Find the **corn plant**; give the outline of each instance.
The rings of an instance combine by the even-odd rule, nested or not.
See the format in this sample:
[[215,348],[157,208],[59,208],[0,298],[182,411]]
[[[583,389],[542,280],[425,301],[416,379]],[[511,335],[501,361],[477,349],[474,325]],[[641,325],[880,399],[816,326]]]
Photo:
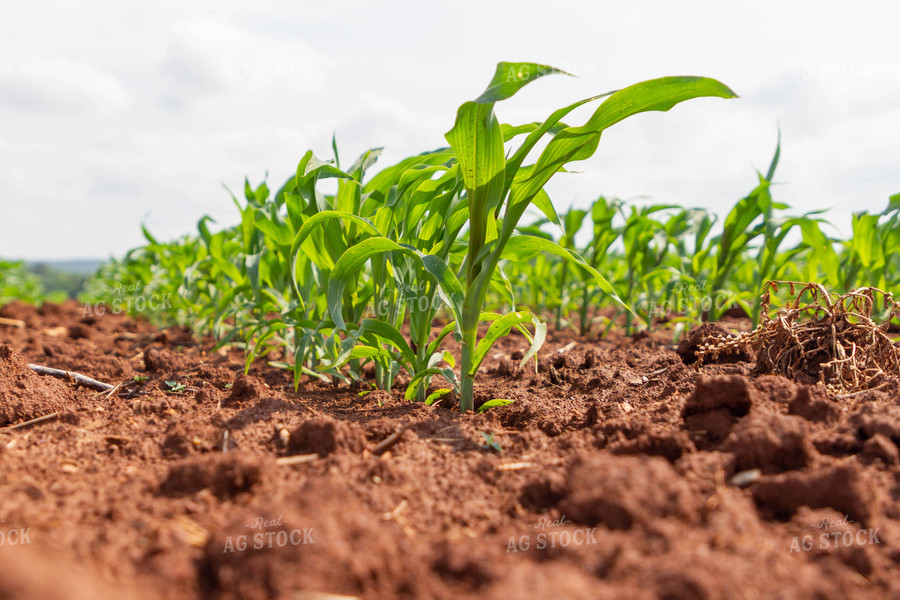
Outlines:
[[[524,86],[542,76],[562,72],[551,67],[527,63],[500,63],[486,91],[474,101],[464,103],[458,110],[455,125],[445,136],[456,154],[468,202],[469,242],[460,285],[458,279],[447,295],[458,323],[462,340],[460,407],[463,412],[474,409],[473,382],[481,361],[494,341],[514,325],[535,320],[530,313],[512,313],[494,322],[479,344],[478,327],[489,285],[500,260],[505,254],[551,252],[589,271],[608,294],[618,301],[615,291],[605,278],[577,254],[543,238],[532,236],[513,236],[519,220],[531,203],[550,203],[542,187],[569,162],[588,159],[594,153],[604,130],[629,116],[651,110],[666,111],[682,101],[702,96],[735,97],[734,92],[713,79],[684,77],[664,78],[643,82],[621,90],[577,102],[556,111],[540,125],[536,124],[516,151],[506,159],[503,131],[494,113],[494,104],[511,97]],[[583,126],[565,127],[551,132],[575,108],[603,97],[607,97]],[[549,133],[552,137],[533,165],[524,162],[539,140]]]
[[[569,290],[574,286],[569,285],[571,263],[565,260],[560,262],[557,277],[555,283],[558,290],[558,299],[555,314],[555,326],[557,330],[562,329],[564,316],[571,307],[572,295]],[[583,226],[587,211],[580,209],[571,208],[563,216],[561,220],[563,234],[558,242],[561,247],[570,251],[577,251],[575,237]]]
[[[765,175],[757,172],[758,184],[750,193],[735,204],[726,216],[719,235],[710,236],[715,220],[711,215],[702,216],[693,229],[695,236],[693,255],[682,263],[683,280],[692,283],[701,283],[709,301],[702,315],[705,320],[716,320],[733,305],[740,306],[755,319],[759,316],[760,296],[766,281],[780,279],[809,251],[818,230],[818,220],[813,217],[820,211],[813,211],[797,217],[785,216],[782,211],[791,207],[774,201],[771,192],[772,181],[779,161],[781,148],[779,139],[773,158]],[[794,228],[800,228],[808,240],[785,251],[780,249]]]
[[[612,246],[621,234],[621,230],[613,225],[613,221],[620,209],[622,204],[621,200],[609,200],[600,196],[592,205],[590,209],[592,230],[592,237],[581,253],[590,266],[596,269],[601,265],[613,261],[607,261]],[[583,278],[577,287],[581,290],[579,303],[577,307],[579,318],[579,332],[583,335],[587,334],[592,322],[591,312],[593,308],[597,303],[598,295],[604,292],[588,278]]]
[[846,291],[864,285],[869,285],[894,292],[900,292],[900,274],[898,276],[900,244],[900,193],[890,197],[888,206],[881,214],[868,214],[864,212],[855,212],[852,216],[852,236],[841,243],[840,270],[840,291]]
[[[437,299],[437,287],[431,283],[418,255],[417,245],[445,260],[449,258],[456,237],[465,222],[460,209],[455,173],[448,163],[452,156],[445,149],[413,157],[385,170],[363,185],[361,171],[350,178],[357,184],[360,202],[316,210],[300,227],[293,239],[291,254],[295,263],[310,255],[327,281],[324,285],[333,329],[346,335],[329,364],[337,366],[359,359],[372,359],[376,364],[376,379],[380,388],[388,389],[402,366],[413,380],[408,390],[423,399],[430,376],[443,371],[435,365],[447,356],[436,351],[440,342],[430,343],[431,324],[440,305]],[[373,288],[361,298],[375,318],[361,318],[362,314],[347,314],[346,307],[358,293],[362,267],[368,259],[371,267],[368,278]],[[408,343],[399,331],[408,314],[411,339]],[[341,231],[351,232],[353,237],[341,237]],[[331,235],[324,235],[329,226]]]
[[46,296],[43,284],[36,274],[28,270],[21,261],[11,261],[0,259],[0,307],[12,300],[16,299],[35,304],[42,302]]

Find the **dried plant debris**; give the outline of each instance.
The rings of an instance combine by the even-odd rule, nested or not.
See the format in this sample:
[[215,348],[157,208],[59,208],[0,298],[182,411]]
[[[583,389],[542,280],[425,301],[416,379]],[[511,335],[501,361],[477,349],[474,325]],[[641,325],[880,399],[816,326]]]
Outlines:
[[[900,303],[895,302],[891,294],[872,287],[860,288],[841,295],[827,292],[821,284],[771,281],[766,284],[761,307],[762,321],[754,331],[733,337],[710,338],[697,349],[698,364],[715,361],[720,355],[750,348],[756,353],[757,372],[778,374],[807,383],[819,382],[834,393],[854,393],[879,387],[892,377],[900,377],[900,347],[886,334],[891,318],[900,315]],[[769,308],[773,292],[777,293],[779,286],[788,286],[792,299],[772,315]]]

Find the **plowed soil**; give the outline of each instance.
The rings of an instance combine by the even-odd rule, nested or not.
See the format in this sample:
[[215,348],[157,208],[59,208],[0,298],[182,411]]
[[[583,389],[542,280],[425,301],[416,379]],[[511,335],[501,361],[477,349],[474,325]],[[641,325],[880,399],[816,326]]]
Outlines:
[[[516,403],[477,415],[463,415],[444,403],[431,407],[403,401],[402,391],[361,393],[346,387],[311,382],[295,394],[289,374],[260,362],[245,376],[240,351],[220,350],[178,329],[159,330],[122,314],[87,317],[76,303],[35,308],[15,303],[0,309],[0,316],[24,321],[25,327],[0,326],[0,599],[283,598],[900,598],[900,384],[841,398],[777,376],[755,376],[752,357],[735,355],[696,369],[688,343],[677,353],[666,331],[636,339],[616,335],[588,340],[561,331],[550,335],[540,355],[540,368],[518,366],[526,340],[512,335],[496,347],[477,383],[478,402],[500,397]],[[71,370],[121,387],[109,394],[33,372],[28,363]],[[746,321],[722,323],[747,328]]]

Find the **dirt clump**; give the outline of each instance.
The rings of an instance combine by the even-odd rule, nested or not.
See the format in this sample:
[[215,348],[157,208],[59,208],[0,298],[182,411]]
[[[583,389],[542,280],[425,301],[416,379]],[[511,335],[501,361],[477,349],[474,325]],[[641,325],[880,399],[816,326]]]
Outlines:
[[26,359],[8,344],[0,344],[0,427],[30,420],[50,413],[62,411],[72,406],[73,396],[70,386],[61,380],[46,376],[39,375],[28,367]]
[[221,402],[225,406],[252,402],[258,400],[266,394],[268,390],[268,385],[254,376],[241,374],[235,379],[232,385],[230,395]]
[[565,497],[560,503],[560,510],[575,522],[590,526],[601,524],[610,529],[629,529],[635,524],[647,526],[657,519],[671,517],[686,519],[694,518],[699,507],[696,498],[678,477],[677,473],[668,462],[660,458],[627,456],[602,458],[585,456],[576,458],[569,472]]
[[260,482],[263,468],[258,458],[238,452],[230,452],[226,454],[212,454],[183,460],[173,463],[159,489],[162,494],[171,497],[179,497],[196,493],[204,489],[208,489],[219,498],[230,498],[240,493],[249,491]]
[[760,482],[753,490],[753,497],[762,514],[768,518],[784,520],[788,519],[802,506],[813,508],[831,508],[859,522],[866,523],[877,521],[880,510],[881,494],[877,492],[875,484],[870,475],[853,462],[829,467],[808,473],[793,472],[769,477]]
[[692,434],[694,441],[704,448],[720,442],[725,439],[738,419],[747,415],[754,403],[758,403],[756,391],[745,377],[738,375],[723,375],[711,377],[700,376],[692,393],[686,400],[682,412],[685,425]]
[[323,457],[338,451],[359,453],[367,446],[365,432],[359,425],[324,417],[306,420],[291,432],[287,447],[288,454],[311,454],[316,453]]
[[795,396],[791,400],[789,406],[790,413],[798,415],[812,422],[832,422],[836,420],[841,412],[840,404],[827,398],[818,390],[814,387],[810,386],[800,386],[797,391]]
[[768,411],[753,411],[736,425],[722,445],[722,451],[733,453],[735,471],[759,469],[767,473],[775,473],[803,468],[810,460],[811,448],[806,436],[806,423],[802,418]]

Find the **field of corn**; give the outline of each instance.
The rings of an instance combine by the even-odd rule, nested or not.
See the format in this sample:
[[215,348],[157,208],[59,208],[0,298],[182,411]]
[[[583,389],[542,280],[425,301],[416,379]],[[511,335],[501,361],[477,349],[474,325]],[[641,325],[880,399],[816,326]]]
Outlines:
[[[129,290],[166,300],[144,310],[160,323],[190,325],[195,333],[246,348],[247,363],[268,355],[271,365],[292,370],[296,388],[307,376],[365,384],[360,369],[367,361],[375,363],[375,387],[389,391],[401,371],[407,376],[406,398],[429,403],[452,391],[464,411],[473,409],[473,379],[494,341],[517,328],[532,342],[523,364],[540,349],[548,325],[588,335],[620,323],[628,334],[670,323],[678,336],[685,327],[739,310],[757,323],[766,281],[818,282],[838,294],[865,285],[900,292],[900,194],[893,196],[881,214],[855,213],[850,238],[838,239],[823,210],[797,215],[773,197],[780,141],[766,173],[756,173],[757,185],[720,217],[706,210],[665,204],[640,206],[600,197],[589,207],[560,210],[542,188],[570,162],[590,158],[607,126],[647,110],[667,110],[682,101],[701,96],[735,97],[723,84],[703,78],[664,78],[571,104],[532,124],[500,124],[492,107],[535,79],[557,71],[542,65],[501,63],[483,96],[461,106],[445,147],[405,159],[373,174],[381,148],[372,148],[343,169],[336,142],[332,159],[325,161],[306,152],[293,175],[273,193],[265,181],[256,187],[246,181],[243,201],[232,195],[241,222],[211,234],[209,217],[200,218],[196,234],[163,244],[144,229],[148,244],[107,265],[92,281],[87,294],[91,302],[113,302],[116,291]],[[562,121],[575,107],[603,100],[585,125],[569,127]],[[462,344],[460,357],[442,350],[442,340],[451,334]],[[337,180],[336,193],[321,192],[321,181]],[[542,153],[534,150],[544,137],[550,139]],[[491,324],[479,340],[480,324]]]
[[[232,193],[237,225],[221,226],[205,215],[190,235],[164,242],[143,227],[146,244],[108,262],[89,279],[79,301],[26,308],[42,299],[41,284],[18,263],[0,262],[0,394],[0,462],[13,473],[0,483],[0,518],[32,525],[37,535],[62,545],[81,535],[89,540],[53,567],[71,573],[85,564],[98,573],[93,597],[275,598],[548,597],[887,597],[900,592],[894,576],[900,562],[900,351],[890,337],[900,317],[900,193],[888,198],[882,213],[855,212],[849,236],[840,236],[825,210],[799,214],[776,199],[781,140],[744,198],[722,201],[720,212],[668,204],[640,205],[600,196],[588,207],[561,207],[543,188],[552,177],[593,156],[606,129],[631,116],[702,97],[736,98],[725,84],[703,77],[663,77],[569,104],[532,123],[500,123],[493,108],[531,82],[561,71],[532,63],[500,63],[483,95],[461,105],[443,146],[380,168],[376,147],[347,163],[335,142],[329,159],[307,152],[281,186],[245,183],[242,199]],[[20,581],[0,573],[0,595],[20,584],[24,597],[68,597],[35,574]],[[50,390],[36,362],[108,381],[89,393],[77,378]],[[292,540],[283,544],[235,545],[247,526]],[[806,546],[806,535],[823,523],[853,539]],[[584,124],[566,122],[584,105],[594,109]],[[54,489],[67,485],[71,495],[54,510]],[[572,541],[547,549],[548,534]],[[61,527],[58,513],[84,524]],[[28,475],[36,464],[65,465]]]

